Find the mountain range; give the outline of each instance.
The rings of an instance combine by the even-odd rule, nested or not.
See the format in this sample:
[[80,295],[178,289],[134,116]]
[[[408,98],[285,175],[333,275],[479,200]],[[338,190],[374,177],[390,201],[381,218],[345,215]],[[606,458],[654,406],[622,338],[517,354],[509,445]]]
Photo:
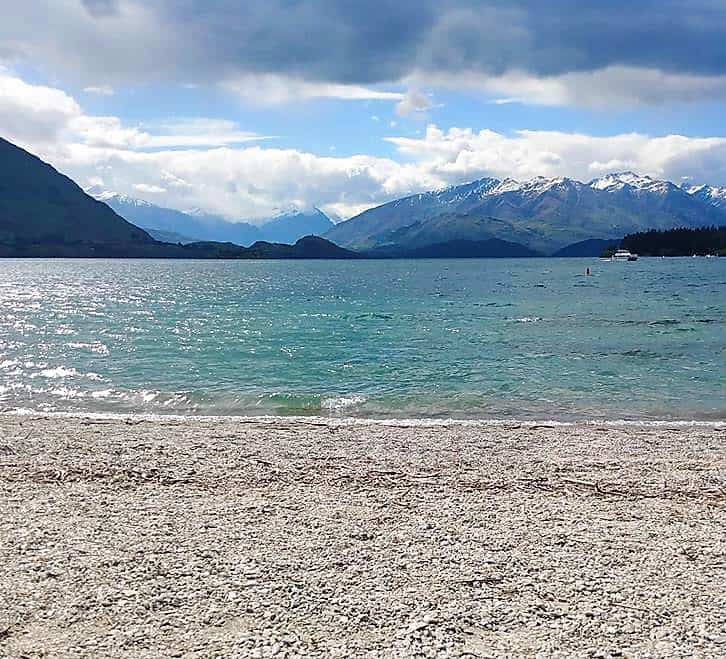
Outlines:
[[[88,195],[76,183],[30,153],[0,138],[0,257],[111,257],[221,259],[303,258],[308,259],[331,258],[339,259],[355,258],[359,256],[317,236],[301,237],[289,245],[257,240],[250,248],[227,242],[204,241],[181,245],[156,240],[150,234],[121,217],[108,205]],[[284,230],[286,224],[282,221],[279,226]]]
[[603,247],[618,244],[625,235],[649,231],[726,225],[726,189],[700,185],[688,187],[628,172],[609,174],[586,183],[566,178],[537,178],[523,182],[485,178],[473,182],[409,196],[378,206],[336,225],[318,208],[308,212],[292,209],[260,225],[230,221],[198,211],[186,212],[158,207],[145,201],[92,189],[94,199],[70,179],[36,157],[0,138],[0,256],[126,256],[176,258],[257,258],[458,257],[590,256],[600,254]]
[[216,215],[197,210],[187,212],[161,207],[147,201],[93,187],[85,190],[90,194],[110,207],[120,216],[144,229],[156,239],[168,242],[188,243],[198,241],[214,241],[231,242],[245,247],[257,241],[292,244],[302,237],[310,235],[323,235],[335,225],[328,216],[317,208],[307,211],[292,208],[256,224],[243,221],[233,222]]
[[368,210],[330,229],[323,237],[352,250],[375,251],[417,250],[427,246],[458,241],[481,241],[502,240],[515,243],[541,254],[554,254],[573,244],[592,240],[617,241],[627,234],[645,230],[708,226],[726,224],[726,189],[699,186],[684,188],[669,182],[628,172],[605,175],[586,183],[567,178],[536,178],[523,182],[507,179],[484,178],[473,182],[405,197]]

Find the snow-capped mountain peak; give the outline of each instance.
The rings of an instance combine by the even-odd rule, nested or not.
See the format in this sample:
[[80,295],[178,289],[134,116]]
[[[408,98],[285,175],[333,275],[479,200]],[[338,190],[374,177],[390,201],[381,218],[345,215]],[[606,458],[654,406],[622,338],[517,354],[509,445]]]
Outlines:
[[[724,223],[726,207],[726,191],[698,188],[700,194],[709,194],[709,201],[692,195],[668,181],[627,171],[609,173],[588,183],[566,177],[537,177],[522,181],[483,179],[439,190],[419,193],[372,208],[332,228],[325,236],[341,246],[364,250],[397,248],[401,250],[460,241],[474,242],[495,239],[513,242],[542,253],[554,253],[570,244],[592,240],[613,241],[629,233],[678,227],[698,227]],[[723,199],[723,207],[715,207],[714,198]]]
[[522,187],[522,183],[512,178],[507,178],[498,182],[496,186],[490,190],[490,194],[494,195],[499,194],[503,194],[509,192],[514,192],[520,190]]
[[274,219],[279,218],[290,216],[295,216],[313,212],[314,212],[318,209],[310,209],[307,211],[303,209],[295,204],[288,204],[288,205],[280,207],[274,209],[270,219]]
[[333,210],[329,208],[329,209],[324,211],[321,209],[317,209],[322,211],[335,225],[343,221],[343,217]]
[[140,199],[136,198],[123,194],[114,194],[109,198],[115,198],[118,202],[122,204],[140,207],[151,207],[155,205],[145,200]]
[[185,214],[193,217],[202,218],[208,217],[212,216],[212,214],[198,207],[193,207],[182,212]]
[[123,205],[141,207],[150,207],[154,205],[149,202],[123,194],[104,189],[96,185],[84,189],[85,192],[99,201],[106,202],[113,200]]
[[551,178],[539,176],[522,183],[516,189],[526,196],[537,196],[552,191],[561,190],[565,190],[581,184],[567,177],[555,177]]
[[414,197],[422,198],[426,195],[434,197],[439,203],[448,204],[455,204],[472,199],[479,199],[489,195],[494,188],[501,183],[498,179],[486,177],[488,178],[478,179],[469,183],[450,185],[433,191],[429,193],[422,193]]
[[655,179],[647,175],[638,174],[630,171],[610,173],[590,182],[590,187],[597,190],[606,191],[617,191],[627,187],[636,190],[644,190],[650,192],[665,192],[673,185],[668,182]]
[[590,187],[597,190],[608,190],[619,189],[629,184],[624,181],[616,174],[608,174],[590,182]]
[[100,201],[105,201],[112,198],[116,196],[116,193],[108,190],[99,185],[95,184],[84,188],[84,192],[89,195]]
[[717,207],[722,208],[726,207],[726,187],[718,187],[706,185],[694,185],[684,189],[689,194],[700,199],[705,202]]
[[637,174],[631,171],[614,173],[613,176],[617,178],[621,181],[631,186],[631,187],[642,188],[648,187],[658,181],[647,175]]

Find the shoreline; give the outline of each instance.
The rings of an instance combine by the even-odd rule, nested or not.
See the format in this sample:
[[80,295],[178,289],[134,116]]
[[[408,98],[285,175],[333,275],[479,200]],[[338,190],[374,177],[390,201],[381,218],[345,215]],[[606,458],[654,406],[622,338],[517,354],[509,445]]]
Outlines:
[[256,656],[261,657],[718,656],[726,652],[726,597],[721,586],[726,568],[726,427],[695,425],[512,424],[396,425],[358,421],[354,423],[204,418],[159,419],[0,415],[0,610],[0,655],[11,657],[50,655],[56,657]]
[[339,426],[364,426],[368,425],[411,428],[416,427],[427,428],[460,426],[465,427],[515,427],[528,428],[544,426],[563,427],[590,427],[599,425],[609,427],[635,427],[654,428],[672,426],[681,428],[696,427],[726,429],[726,418],[718,420],[690,419],[652,419],[594,418],[564,421],[545,417],[539,419],[503,418],[462,419],[454,418],[407,417],[377,418],[324,415],[224,415],[103,412],[74,412],[52,411],[46,412],[29,409],[7,410],[0,411],[0,417],[38,419],[46,418],[127,420],[149,422],[171,421],[212,423],[219,422],[229,422],[270,424],[276,422]]

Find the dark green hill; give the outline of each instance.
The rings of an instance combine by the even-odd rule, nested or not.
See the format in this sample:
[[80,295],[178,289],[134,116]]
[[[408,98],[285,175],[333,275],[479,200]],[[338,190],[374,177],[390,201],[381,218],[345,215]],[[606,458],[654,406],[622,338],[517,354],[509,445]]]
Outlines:
[[365,257],[372,258],[443,258],[447,259],[456,258],[513,258],[536,257],[544,255],[517,243],[496,239],[487,239],[483,240],[455,240],[431,244],[412,249],[388,247],[364,252]]
[[308,212],[293,211],[280,215],[259,227],[259,232],[263,240],[280,244],[294,243],[298,238],[311,235],[321,236],[335,226],[331,220],[320,210],[316,208]]
[[259,241],[248,247],[241,247],[232,243],[202,242],[193,243],[186,245],[181,248],[186,256],[181,258],[259,259],[351,259],[360,258],[358,254],[340,247],[329,241],[316,236],[305,236],[292,245]]
[[622,242],[622,247],[643,256],[675,256],[712,255],[726,256],[726,226],[693,229],[681,228],[665,231],[651,231],[632,234],[625,237]]
[[127,258],[202,259],[351,259],[360,258],[357,253],[341,248],[326,240],[313,236],[300,239],[293,245],[259,242],[250,247],[242,247],[232,243],[212,242],[197,242],[183,245],[158,242],[93,243],[85,242],[63,243],[32,243],[11,245],[0,242],[0,257],[31,258]]
[[106,205],[92,198],[70,179],[36,157],[0,137],[0,244],[21,248],[31,245],[85,243],[107,244],[120,243],[135,245],[149,244],[155,242],[149,234],[120,217]]
[[178,244],[187,244],[195,242],[198,242],[198,240],[188,236],[171,231],[149,228],[145,230],[156,240],[160,242]]
[[488,239],[479,241],[457,240],[429,245],[414,250],[407,255],[414,258],[517,258],[542,256],[541,254],[517,243],[496,239]]

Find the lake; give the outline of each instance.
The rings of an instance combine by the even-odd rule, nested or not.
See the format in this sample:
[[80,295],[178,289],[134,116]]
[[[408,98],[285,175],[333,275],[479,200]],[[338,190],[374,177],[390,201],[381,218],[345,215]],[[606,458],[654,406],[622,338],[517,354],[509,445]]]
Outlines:
[[312,415],[372,418],[726,420],[726,259],[682,258],[615,263],[590,259],[301,261],[0,260],[0,407],[9,410],[215,415]]

